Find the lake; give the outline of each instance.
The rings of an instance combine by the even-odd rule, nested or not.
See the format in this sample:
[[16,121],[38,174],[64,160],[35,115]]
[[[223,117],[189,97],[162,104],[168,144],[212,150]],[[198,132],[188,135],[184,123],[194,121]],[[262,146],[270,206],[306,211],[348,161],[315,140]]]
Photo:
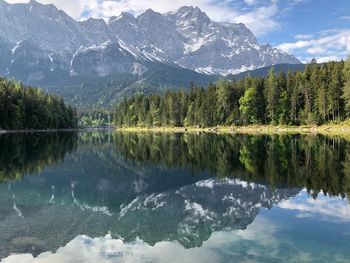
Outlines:
[[98,131],[92,132],[12,133],[0,135],[0,257],[3,262],[227,262],[350,262],[350,209],[348,196],[350,192],[350,143],[342,139],[310,135],[276,135],[270,136],[201,134],[135,133]]

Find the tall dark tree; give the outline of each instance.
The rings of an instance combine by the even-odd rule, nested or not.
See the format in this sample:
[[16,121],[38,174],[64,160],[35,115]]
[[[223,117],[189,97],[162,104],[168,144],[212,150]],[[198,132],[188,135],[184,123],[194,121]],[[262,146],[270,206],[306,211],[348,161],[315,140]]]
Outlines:
[[8,129],[12,130],[17,129],[44,129],[75,128],[77,125],[77,117],[75,109],[65,104],[62,98],[46,94],[41,90],[37,88],[28,87],[18,82],[0,79],[0,129]]
[[[343,94],[342,98],[344,99],[345,103],[345,108],[346,116],[349,117],[350,117],[350,55],[349,57],[345,63],[344,70],[343,68],[344,85],[343,90]],[[1,97],[1,93],[0,95]]]
[[266,101],[267,113],[268,121],[272,123],[272,124],[276,124],[277,122],[277,112],[278,100],[279,96],[278,89],[276,83],[276,78],[273,67],[271,69],[268,74],[265,84],[266,85],[265,89],[266,95]]

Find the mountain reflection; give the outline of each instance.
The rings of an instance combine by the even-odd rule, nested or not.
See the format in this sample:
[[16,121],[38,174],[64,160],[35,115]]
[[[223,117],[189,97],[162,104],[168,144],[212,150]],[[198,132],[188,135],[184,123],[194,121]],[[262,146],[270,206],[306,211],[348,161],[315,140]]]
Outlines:
[[[14,253],[28,253],[36,255],[46,251],[54,251],[80,235],[100,237],[110,233],[113,238],[120,238],[127,243],[139,238],[152,247],[163,241],[175,242],[185,248],[201,247],[215,233],[224,230],[244,230],[254,222],[262,208],[270,209],[274,207],[292,210],[298,208],[303,215],[322,211],[309,202],[299,207],[300,194],[308,196],[302,189],[306,188],[315,199],[321,191],[330,196],[346,196],[349,192],[350,145],[341,139],[315,136],[250,136],[245,135],[124,133],[94,132],[83,132],[78,135],[73,133],[11,134],[0,136],[0,144],[3,150],[0,157],[2,176],[0,187],[0,244],[0,259]],[[348,210],[344,210],[344,216],[348,216]],[[23,177],[32,173],[37,175]],[[52,168],[42,170],[48,166]]]

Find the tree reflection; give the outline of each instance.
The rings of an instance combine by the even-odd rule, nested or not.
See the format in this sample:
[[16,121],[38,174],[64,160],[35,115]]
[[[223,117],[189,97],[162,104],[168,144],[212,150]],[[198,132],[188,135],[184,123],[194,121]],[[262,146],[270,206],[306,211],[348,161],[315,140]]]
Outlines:
[[310,135],[272,135],[272,136],[197,134],[187,133],[183,134],[165,133],[128,133],[118,132],[113,136],[117,149],[126,159],[142,164],[162,165],[168,168],[190,168],[193,172],[206,171],[215,176],[240,178],[246,181],[251,182],[267,184],[273,187],[306,187],[310,193],[315,197],[322,192],[327,195],[344,197],[350,193],[350,144],[344,139]]
[[75,151],[77,146],[77,134],[74,132],[50,132],[46,133],[17,133],[15,134],[11,133],[0,135],[0,182],[6,182],[21,179],[24,175],[38,173],[48,166],[53,166],[63,161],[66,154]]

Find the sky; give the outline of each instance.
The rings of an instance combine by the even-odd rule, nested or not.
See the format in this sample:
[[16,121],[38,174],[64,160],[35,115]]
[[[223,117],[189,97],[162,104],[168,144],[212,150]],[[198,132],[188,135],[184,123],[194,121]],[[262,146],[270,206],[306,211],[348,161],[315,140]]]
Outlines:
[[[301,62],[307,62],[314,58],[319,62],[344,59],[350,54],[350,0],[175,0],[69,0],[36,0],[45,4],[52,3],[76,19],[81,20],[91,17],[100,18],[106,18],[119,14],[124,11],[132,13],[136,16],[149,8],[162,13],[175,10],[184,5],[198,6],[202,11],[206,12],[212,20],[220,22],[237,22],[244,23],[256,36],[260,43],[268,43],[296,56]],[[28,0],[5,0],[10,3],[28,2]]]

